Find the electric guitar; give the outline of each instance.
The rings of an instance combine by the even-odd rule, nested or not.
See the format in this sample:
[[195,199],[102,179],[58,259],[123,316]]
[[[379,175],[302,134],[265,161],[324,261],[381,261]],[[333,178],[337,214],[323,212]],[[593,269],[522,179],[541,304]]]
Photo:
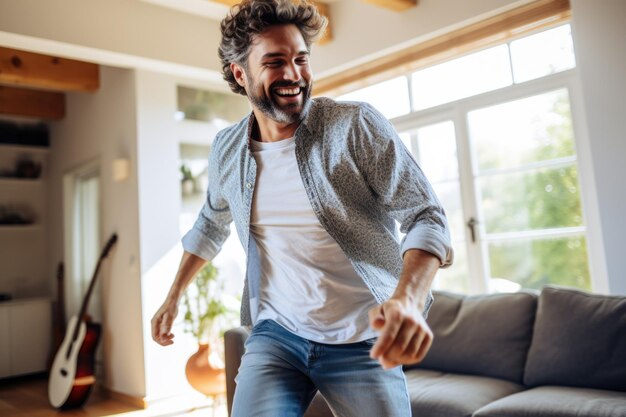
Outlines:
[[100,337],[101,326],[86,319],[86,313],[88,304],[101,264],[117,241],[117,234],[113,234],[106,244],[100,256],[86,294],[83,300],[79,314],[71,318],[67,326],[66,334],[53,362],[49,377],[48,395],[51,405],[56,408],[65,409],[79,407],[85,403],[96,381],[94,374],[95,351]]

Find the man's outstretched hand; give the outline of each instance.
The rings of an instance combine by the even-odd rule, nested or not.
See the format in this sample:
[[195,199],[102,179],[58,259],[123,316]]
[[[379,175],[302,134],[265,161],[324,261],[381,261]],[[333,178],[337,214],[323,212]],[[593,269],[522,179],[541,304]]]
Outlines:
[[422,361],[430,348],[433,338],[432,332],[422,315],[417,305],[410,300],[392,297],[387,301],[373,308],[369,312],[370,326],[375,330],[379,331],[379,336],[377,341],[371,349],[370,356],[380,362],[384,369],[389,369],[401,365],[414,364]]
[[154,341],[163,346],[171,345],[173,342],[174,335],[171,331],[173,323],[178,311],[176,303],[166,301],[155,314],[151,322],[152,336]]

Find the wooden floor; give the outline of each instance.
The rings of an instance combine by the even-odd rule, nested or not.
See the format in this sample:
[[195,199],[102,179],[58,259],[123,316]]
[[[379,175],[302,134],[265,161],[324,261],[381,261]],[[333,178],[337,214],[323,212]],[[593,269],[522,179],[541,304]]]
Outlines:
[[74,410],[59,411],[51,407],[48,402],[47,391],[47,379],[45,375],[0,380],[0,417],[103,417],[107,416],[130,417],[175,417],[179,416],[194,417],[226,417],[226,407],[222,404],[214,409],[208,405],[189,409],[179,403],[171,404],[165,403],[149,407],[148,409],[140,409],[129,404],[108,398],[102,391],[94,390],[84,407]]

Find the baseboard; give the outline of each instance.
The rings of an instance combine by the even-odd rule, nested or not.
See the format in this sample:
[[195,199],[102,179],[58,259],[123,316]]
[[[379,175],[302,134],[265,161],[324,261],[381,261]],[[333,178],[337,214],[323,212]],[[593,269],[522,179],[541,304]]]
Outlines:
[[142,409],[146,409],[148,406],[148,402],[142,397],[131,396],[131,395],[120,393],[107,388],[103,388],[109,398],[131,405],[135,406]]
[[144,401],[148,408],[158,410],[162,413],[158,415],[179,415],[203,409],[211,409],[218,398],[207,397],[198,393],[193,392],[193,393],[174,395],[170,397],[151,398],[145,398]]
[[164,398],[149,399],[144,397],[137,397],[117,392],[107,388],[101,387],[103,394],[109,398],[118,401],[134,406],[141,409],[154,408],[153,407],[175,413],[171,415],[177,415],[186,412],[196,411],[202,409],[209,409],[214,406],[215,402],[220,403],[222,400],[225,405],[225,395],[213,397],[205,397],[196,393],[189,395],[180,395]]

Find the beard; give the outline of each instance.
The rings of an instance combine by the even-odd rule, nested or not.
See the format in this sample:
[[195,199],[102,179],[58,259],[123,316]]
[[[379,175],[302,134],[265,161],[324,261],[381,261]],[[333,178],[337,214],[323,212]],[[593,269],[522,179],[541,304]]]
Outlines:
[[[311,82],[308,83],[303,80],[299,82],[295,83],[287,81],[277,81],[271,84],[269,90],[271,95],[267,95],[262,85],[248,75],[250,82],[250,89],[246,92],[248,98],[254,107],[258,108],[261,112],[271,119],[279,123],[286,123],[288,124],[301,121],[309,108],[311,104]],[[279,104],[272,92],[277,88],[291,88],[301,88],[301,103],[291,103],[284,105]]]

